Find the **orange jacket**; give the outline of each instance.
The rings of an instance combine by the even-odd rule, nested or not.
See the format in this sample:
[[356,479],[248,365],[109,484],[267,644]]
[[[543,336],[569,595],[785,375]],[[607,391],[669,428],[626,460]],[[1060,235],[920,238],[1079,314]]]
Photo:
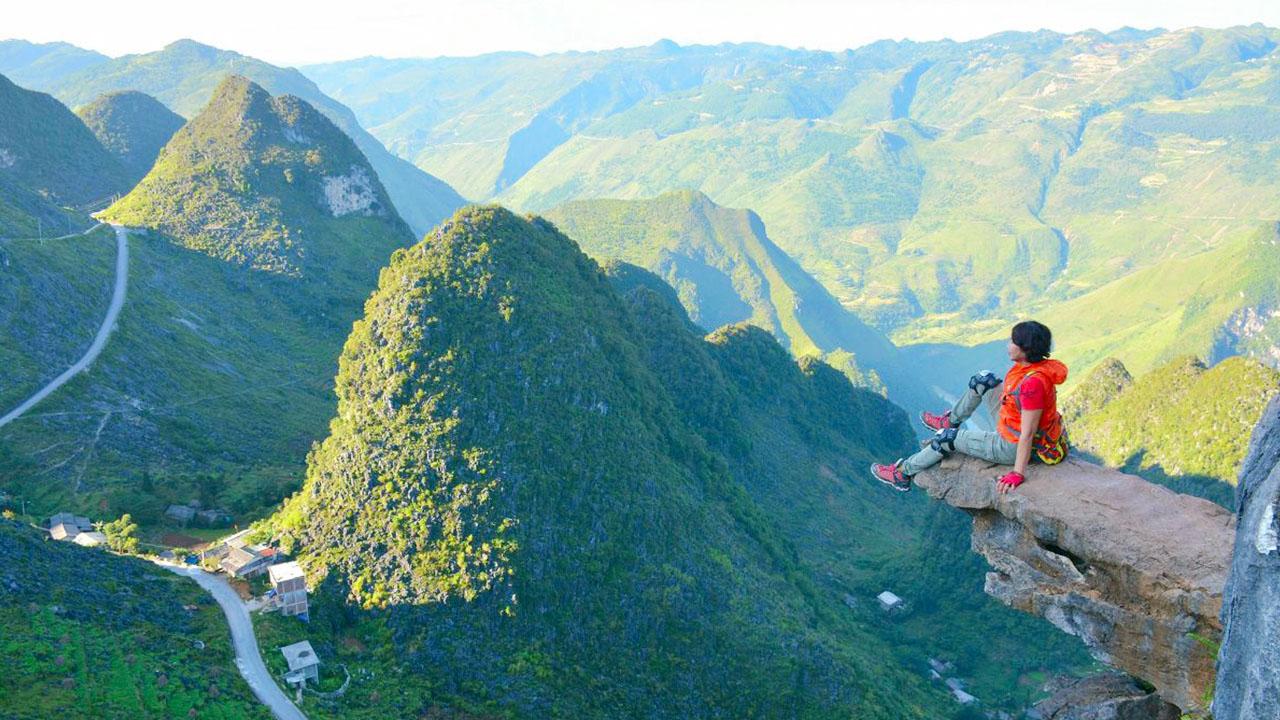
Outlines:
[[1038,445],[1052,446],[1057,443],[1062,434],[1062,419],[1056,407],[1056,386],[1067,380],[1068,367],[1058,360],[1048,359],[1035,363],[1015,364],[1006,375],[1002,391],[998,430],[1002,437],[1010,442],[1017,443],[1021,435],[1022,422],[1020,392],[1022,383],[1028,376],[1033,374],[1046,381],[1047,402],[1039,422],[1035,440]]

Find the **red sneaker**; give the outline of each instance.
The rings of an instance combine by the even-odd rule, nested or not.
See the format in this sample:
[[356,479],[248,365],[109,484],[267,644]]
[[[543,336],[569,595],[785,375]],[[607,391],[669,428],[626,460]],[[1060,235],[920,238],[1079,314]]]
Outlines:
[[871,464],[870,469],[871,473],[876,479],[889,485],[900,492],[905,492],[910,490],[912,486],[912,481],[910,477],[904,475],[896,463],[888,465],[878,464]]
[[943,429],[954,427],[951,421],[949,410],[942,414],[936,414],[925,411],[920,413],[920,420],[924,426],[936,432]]

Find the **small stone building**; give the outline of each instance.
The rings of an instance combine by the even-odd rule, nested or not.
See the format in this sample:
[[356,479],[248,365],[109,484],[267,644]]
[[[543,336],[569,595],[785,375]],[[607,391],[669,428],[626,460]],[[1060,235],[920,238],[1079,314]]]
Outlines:
[[301,615],[306,615],[308,611],[308,599],[305,576],[297,562],[287,562],[269,566],[268,572],[271,583],[276,593],[276,603],[282,615],[290,616]]
[[281,647],[280,650],[286,659],[289,669],[284,677],[286,682],[291,685],[304,684],[307,680],[318,681],[319,661],[309,641],[304,641]]

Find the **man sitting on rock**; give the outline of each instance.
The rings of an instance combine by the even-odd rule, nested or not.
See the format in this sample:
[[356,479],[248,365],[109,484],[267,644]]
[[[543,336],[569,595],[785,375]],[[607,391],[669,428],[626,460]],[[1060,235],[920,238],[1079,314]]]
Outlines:
[[[1002,381],[990,371],[983,371],[971,377],[968,388],[951,409],[941,415],[927,412],[921,414],[921,422],[935,432],[918,453],[889,465],[873,464],[870,471],[874,477],[900,491],[909,491],[915,474],[935,465],[954,451],[1004,465],[1013,465],[1013,470],[998,479],[998,492],[1006,493],[1024,483],[1026,468],[1033,455],[1046,464],[1057,464],[1067,455],[1067,437],[1056,404],[1056,387],[1065,381],[1069,369],[1059,361],[1049,359],[1052,337],[1049,329],[1037,321],[1023,321],[1013,327],[1007,350],[1013,365]],[[960,427],[981,404],[985,404],[997,425],[997,431],[984,431]]]

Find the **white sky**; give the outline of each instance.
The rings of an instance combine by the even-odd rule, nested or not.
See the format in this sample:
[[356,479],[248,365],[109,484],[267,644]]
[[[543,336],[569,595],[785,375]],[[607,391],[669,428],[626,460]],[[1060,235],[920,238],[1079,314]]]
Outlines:
[[880,39],[972,39],[1005,30],[1111,30],[1124,26],[1178,28],[1194,25],[1220,27],[1257,22],[1280,27],[1280,0],[627,0],[454,0],[346,0],[340,3],[321,0],[166,0],[10,0],[0,15],[0,36],[41,42],[61,40],[112,55],[151,51],[184,36],[286,66],[365,56],[422,57],[472,55],[501,50],[520,50],[539,53],[646,45],[665,37],[682,44],[754,41],[793,47],[840,50]]

